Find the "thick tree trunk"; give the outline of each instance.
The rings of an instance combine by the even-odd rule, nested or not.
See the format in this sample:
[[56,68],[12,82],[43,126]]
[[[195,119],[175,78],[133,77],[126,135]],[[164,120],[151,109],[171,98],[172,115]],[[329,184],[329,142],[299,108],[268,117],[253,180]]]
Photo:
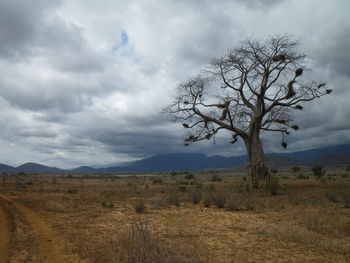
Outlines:
[[259,132],[255,132],[257,133],[252,133],[249,137],[244,140],[246,146],[247,154],[248,171],[252,181],[252,186],[254,189],[258,189],[262,187],[264,183],[269,177],[269,171],[266,165],[263,148],[261,141],[259,137]]

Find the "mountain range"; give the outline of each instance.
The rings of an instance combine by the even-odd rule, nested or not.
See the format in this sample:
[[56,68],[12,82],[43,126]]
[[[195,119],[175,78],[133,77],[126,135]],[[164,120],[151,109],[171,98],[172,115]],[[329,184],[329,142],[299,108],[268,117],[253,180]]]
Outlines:
[[[227,157],[217,155],[213,156],[209,156],[199,153],[176,153],[174,154],[162,154],[139,160],[120,164],[116,166],[101,168],[95,168],[87,166],[83,166],[72,169],[66,170],[30,162],[16,167],[9,166],[4,164],[0,164],[0,173],[48,173],[52,174],[57,173],[102,173],[125,172],[146,172],[151,171],[196,170],[226,168],[241,168],[245,167],[246,155]],[[272,153],[266,154],[267,163],[270,168],[279,168],[297,166],[321,165],[326,166],[350,166],[350,144],[334,146],[314,149],[310,150],[291,153]]]

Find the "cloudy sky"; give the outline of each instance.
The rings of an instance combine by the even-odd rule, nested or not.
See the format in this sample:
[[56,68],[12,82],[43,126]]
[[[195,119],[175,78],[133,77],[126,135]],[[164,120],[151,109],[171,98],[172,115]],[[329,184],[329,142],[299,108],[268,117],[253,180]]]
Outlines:
[[[201,152],[209,154],[237,155],[244,154],[242,144],[231,145],[225,135],[219,137],[215,145],[209,142],[193,144],[189,147],[183,147],[183,129],[180,124],[174,124],[160,111],[172,102],[178,84],[198,72],[212,58],[220,55],[248,37],[262,39],[278,34],[288,34],[301,41],[300,50],[310,56],[309,66],[313,71],[308,73],[311,78],[326,82],[335,91],[332,95],[306,105],[306,110],[294,117],[299,120],[301,130],[289,136],[289,152],[350,142],[350,1],[346,0],[245,0],[219,1],[201,0],[196,1],[138,0],[132,1],[88,0],[0,0],[0,142],[1,152],[0,163],[15,165],[31,161],[64,168],[82,165],[107,164],[133,160],[161,153],[184,152]],[[267,134],[263,136],[266,152],[282,151],[279,137]]]

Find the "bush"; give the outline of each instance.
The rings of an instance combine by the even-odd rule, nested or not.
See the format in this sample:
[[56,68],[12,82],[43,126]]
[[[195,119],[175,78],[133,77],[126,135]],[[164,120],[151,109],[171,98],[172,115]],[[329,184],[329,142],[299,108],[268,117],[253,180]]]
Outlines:
[[203,192],[202,188],[194,187],[190,192],[190,198],[193,204],[198,204],[203,198]]
[[78,191],[78,189],[74,188],[70,188],[72,189],[68,189],[67,192],[69,194],[76,194]]
[[114,204],[113,203],[108,201],[106,202],[102,201],[104,202],[101,202],[101,206],[104,208],[114,208]]
[[256,211],[259,207],[259,202],[255,194],[251,192],[249,193],[247,193],[244,197],[244,202],[247,209],[252,211]]
[[193,174],[186,174],[184,177],[184,179],[189,180],[191,180],[195,178]]
[[178,189],[174,188],[169,188],[171,189],[168,189],[166,198],[167,202],[171,205],[179,206],[180,204],[180,193]]
[[300,180],[305,179],[309,179],[309,177],[301,173],[297,175],[299,176],[295,177],[298,179],[302,179]]
[[300,172],[301,170],[301,168],[297,166],[295,166],[291,168],[291,171],[294,173]]
[[217,190],[212,192],[212,200],[215,205],[219,208],[224,208],[224,207],[226,203],[228,198],[227,193],[224,189],[219,189]]
[[215,182],[222,181],[222,178],[217,175],[218,174],[213,174],[212,176],[211,174],[210,181]]
[[346,208],[350,208],[350,186],[348,186],[347,189],[344,190],[342,194],[342,198],[345,206]]
[[203,198],[203,205],[208,208],[209,207],[211,206],[212,202],[212,198],[211,194],[207,191],[205,193],[204,191]]
[[163,180],[160,178],[152,178],[152,184],[159,184],[163,183]]
[[144,213],[146,212],[146,208],[145,204],[146,204],[144,200],[139,198],[135,200],[134,203],[134,209],[136,213]]
[[23,183],[19,181],[16,181],[14,187],[15,185],[15,190],[22,190],[26,188],[26,185]]
[[271,168],[270,171],[272,173],[278,173],[278,169],[274,168]]
[[277,193],[279,186],[279,178],[275,176],[271,176],[267,183],[266,182],[266,187],[269,191],[271,195],[277,195]]
[[187,191],[187,190],[186,186],[180,186],[178,187],[179,191],[183,193]]
[[240,195],[230,195],[232,196],[228,197],[227,202],[227,207],[226,205],[227,210],[232,211],[237,211],[239,210],[239,206],[241,202]]
[[176,181],[176,184],[183,185],[189,185],[189,182],[185,181]]
[[206,189],[209,191],[214,191],[215,189],[215,185],[214,184],[210,184],[206,186]]
[[165,201],[163,197],[164,196],[158,195],[157,195],[152,198],[151,197],[150,203],[152,208],[154,209],[158,209],[163,206],[165,205]]
[[314,166],[313,168],[312,166],[312,171],[315,178],[315,179],[319,179],[325,175],[325,171],[322,166]]
[[329,189],[325,191],[325,196],[327,200],[334,203],[337,202],[337,196],[334,190],[333,189]]
[[130,226],[126,225],[109,243],[103,243],[97,253],[93,249],[91,252],[91,262],[105,263],[109,262],[128,263],[132,262],[135,263],[161,263],[159,262],[170,263],[174,262],[183,263],[197,263],[201,261],[195,257],[196,251],[193,251],[189,254],[178,251],[169,246],[160,239],[156,234],[149,230],[147,222],[144,221],[140,218],[131,221]]

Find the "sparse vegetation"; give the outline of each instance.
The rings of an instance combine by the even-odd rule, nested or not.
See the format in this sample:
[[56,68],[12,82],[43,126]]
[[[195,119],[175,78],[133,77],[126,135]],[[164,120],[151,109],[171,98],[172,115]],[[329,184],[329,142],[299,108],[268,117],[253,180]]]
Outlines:
[[276,168],[271,168],[270,171],[273,175],[274,174],[278,173],[278,169]]
[[313,166],[312,169],[313,174],[316,180],[317,179],[321,179],[321,176],[322,178],[325,174],[325,171],[323,167],[321,166]]
[[222,178],[216,174],[212,174],[210,177],[210,181],[213,182],[217,182],[222,181]]
[[309,179],[309,176],[305,175],[302,173],[298,174],[299,175],[295,178],[302,180],[305,179]]
[[71,188],[67,190],[67,193],[70,194],[75,194],[79,191],[78,190],[77,188]]
[[192,180],[196,177],[192,174],[186,174],[184,177],[184,179],[188,180]]
[[[25,178],[7,178],[5,186],[1,188],[2,194],[7,195],[43,216],[61,237],[69,252],[78,256],[87,262],[133,262],[157,260],[161,262],[228,262],[224,251],[230,251],[234,239],[235,249],[257,254],[272,263],[277,258],[289,262],[290,241],[299,252],[293,260],[309,262],[311,257],[325,263],[331,258],[336,262],[346,262],[350,257],[350,229],[349,225],[350,211],[350,178],[343,178],[340,172],[329,170],[330,179],[320,185],[313,180],[297,180],[288,173],[281,172],[271,178],[272,185],[266,185],[266,191],[251,191],[247,182],[242,180],[242,175],[215,171],[211,172],[204,171],[194,180],[183,179],[184,174],[176,180],[173,176],[155,174],[149,177],[131,175],[123,177],[118,175],[118,180],[101,178],[84,179],[84,188],[80,187],[82,179],[77,174],[68,179],[66,175],[56,176],[57,184],[52,184],[52,178],[37,178],[28,174]],[[242,253],[235,254],[235,262],[246,262],[247,258]],[[263,251],[256,250],[257,247],[267,247],[275,252],[267,256]],[[213,174],[218,175],[223,181],[210,181]],[[27,188],[15,190],[18,183],[22,184]],[[275,192],[274,178],[278,178],[277,192]],[[153,178],[162,179],[161,183],[152,183]],[[21,237],[17,235],[12,237],[19,244]],[[146,240],[139,239],[139,233],[144,233]],[[27,185],[30,180],[33,184]],[[252,245],[247,247],[247,242]]]
[[114,208],[114,204],[111,202],[108,201],[104,202],[105,201],[101,202],[102,207],[105,208],[110,208],[110,209]]
[[276,195],[279,187],[279,178],[276,176],[271,176],[269,181],[268,182],[267,180],[266,187],[269,191],[271,195]]
[[146,204],[145,200],[144,200],[141,198],[137,198],[134,202],[134,209],[136,213],[145,213],[146,211]]
[[299,166],[295,166],[291,168],[291,170],[293,173],[297,173],[301,171],[301,168]]

